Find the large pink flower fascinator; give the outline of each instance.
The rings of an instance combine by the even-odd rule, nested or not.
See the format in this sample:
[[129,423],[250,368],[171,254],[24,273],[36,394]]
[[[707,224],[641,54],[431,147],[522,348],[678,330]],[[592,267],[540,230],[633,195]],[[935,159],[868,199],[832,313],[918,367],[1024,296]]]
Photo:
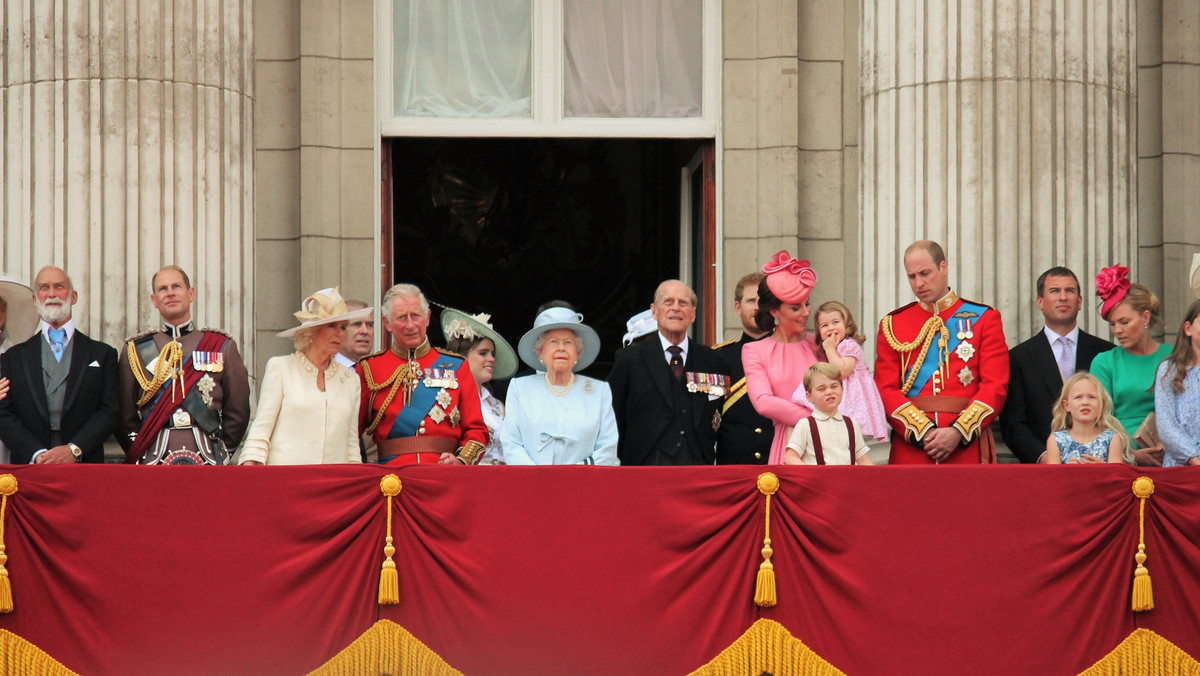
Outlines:
[[763,266],[762,271],[766,276],[766,283],[771,292],[784,303],[797,304],[805,302],[809,297],[817,281],[817,275],[807,260],[798,260],[791,257],[785,250],[781,250]]
[[1095,276],[1097,295],[1103,300],[1100,311],[1101,317],[1107,320],[1110,313],[1124,298],[1130,287],[1131,283],[1128,278],[1129,268],[1118,264],[1103,269]]

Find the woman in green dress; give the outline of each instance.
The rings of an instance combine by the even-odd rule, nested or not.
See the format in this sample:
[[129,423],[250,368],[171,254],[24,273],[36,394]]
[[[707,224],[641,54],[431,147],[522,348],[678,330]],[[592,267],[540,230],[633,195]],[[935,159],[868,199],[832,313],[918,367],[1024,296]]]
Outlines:
[[[1097,294],[1102,298],[1101,316],[1108,321],[1118,347],[1097,356],[1092,363],[1091,370],[1112,396],[1115,415],[1133,438],[1149,414],[1154,412],[1153,385],[1158,364],[1170,354],[1171,346],[1156,341],[1152,334],[1153,327],[1161,321],[1161,302],[1145,285],[1130,282],[1128,278],[1129,269],[1117,264],[1101,271],[1096,277]],[[1136,465],[1161,466],[1164,448],[1153,430],[1132,442]]]

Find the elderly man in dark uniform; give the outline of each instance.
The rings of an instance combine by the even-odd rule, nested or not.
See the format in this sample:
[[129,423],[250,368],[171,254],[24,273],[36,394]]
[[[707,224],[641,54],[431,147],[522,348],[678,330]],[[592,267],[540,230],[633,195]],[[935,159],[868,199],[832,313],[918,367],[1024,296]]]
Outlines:
[[103,444],[117,427],[117,357],[112,347],[90,338],[74,327],[72,308],[79,298],[66,272],[60,268],[48,266],[40,270],[34,279],[33,296],[41,320],[37,334],[5,352],[0,359],[0,371],[11,381],[8,395],[0,400],[0,439],[10,448],[12,463],[100,463],[104,461]]
[[430,317],[429,304],[419,288],[410,284],[396,284],[383,297],[382,313],[391,334],[390,347],[360,360],[357,370],[361,380],[360,433],[370,435],[378,447],[378,463],[396,465],[434,463],[449,464],[477,464],[489,441],[477,386],[464,357],[432,348],[427,336]]
[[734,308],[742,323],[743,331],[741,338],[714,346],[714,350],[725,360],[733,382],[721,409],[721,421],[717,445],[716,464],[764,464],[768,463],[773,434],[773,422],[757,412],[747,394],[745,375],[741,357],[742,347],[747,343],[762,339],[770,334],[759,329],[754,318],[758,308],[758,287],[765,275],[759,271],[742,276],[735,289]]
[[126,452],[126,462],[149,465],[227,465],[246,432],[250,412],[248,374],[234,338],[216,329],[196,330],[191,311],[196,296],[187,274],[178,266],[167,266],[156,272],[151,281],[151,301],[160,314],[160,327],[129,338],[119,354],[121,428],[118,439]]
[[1000,313],[991,307],[959,298],[948,286],[948,265],[941,246],[927,239],[908,246],[903,260],[910,287],[918,300],[889,313],[881,322],[878,335],[875,380],[894,432],[888,464],[995,463],[995,446],[990,426],[1005,403],[1009,373],[1008,353]]
[[729,371],[724,361],[710,348],[690,340],[686,334],[695,319],[697,298],[693,290],[679,280],[668,280],[658,286],[651,309],[658,325],[657,336],[617,352],[609,380],[619,432],[618,454],[622,465],[690,465],[714,463],[716,434],[720,421],[719,407],[730,384]]

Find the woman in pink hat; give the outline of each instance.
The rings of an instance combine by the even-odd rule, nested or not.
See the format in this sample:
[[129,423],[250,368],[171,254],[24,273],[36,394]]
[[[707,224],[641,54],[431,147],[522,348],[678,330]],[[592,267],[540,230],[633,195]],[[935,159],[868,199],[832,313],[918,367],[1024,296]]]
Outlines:
[[742,353],[748,394],[756,410],[773,421],[775,431],[768,464],[783,464],[788,439],[794,426],[802,419],[810,415],[810,409],[791,402],[791,395],[801,383],[806,370],[817,361],[814,338],[808,333],[807,322],[810,312],[809,297],[818,277],[806,260],[797,260],[781,250],[761,269],[766,276],[759,286],[759,307],[754,319],[761,330],[773,332],[768,338],[745,344]]
[[1108,323],[1118,346],[1097,356],[1091,366],[1091,373],[1097,377],[1113,398],[1113,412],[1133,440],[1133,452],[1138,465],[1158,466],[1162,464],[1163,448],[1152,425],[1147,425],[1142,434],[1137,434],[1146,418],[1153,413],[1155,404],[1153,388],[1157,366],[1171,354],[1171,346],[1160,343],[1153,338],[1152,327],[1161,321],[1161,302],[1145,285],[1130,282],[1128,267],[1113,265],[1096,275],[1097,294],[1102,300],[1100,314]]

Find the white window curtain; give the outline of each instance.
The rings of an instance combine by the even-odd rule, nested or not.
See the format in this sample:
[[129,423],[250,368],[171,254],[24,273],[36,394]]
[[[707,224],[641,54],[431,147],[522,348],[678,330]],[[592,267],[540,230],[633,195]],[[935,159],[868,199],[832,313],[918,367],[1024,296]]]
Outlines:
[[701,117],[702,82],[702,0],[563,0],[565,116],[571,117],[658,118]]
[[394,113],[398,116],[474,117],[531,117],[532,0],[393,0],[394,66]]

